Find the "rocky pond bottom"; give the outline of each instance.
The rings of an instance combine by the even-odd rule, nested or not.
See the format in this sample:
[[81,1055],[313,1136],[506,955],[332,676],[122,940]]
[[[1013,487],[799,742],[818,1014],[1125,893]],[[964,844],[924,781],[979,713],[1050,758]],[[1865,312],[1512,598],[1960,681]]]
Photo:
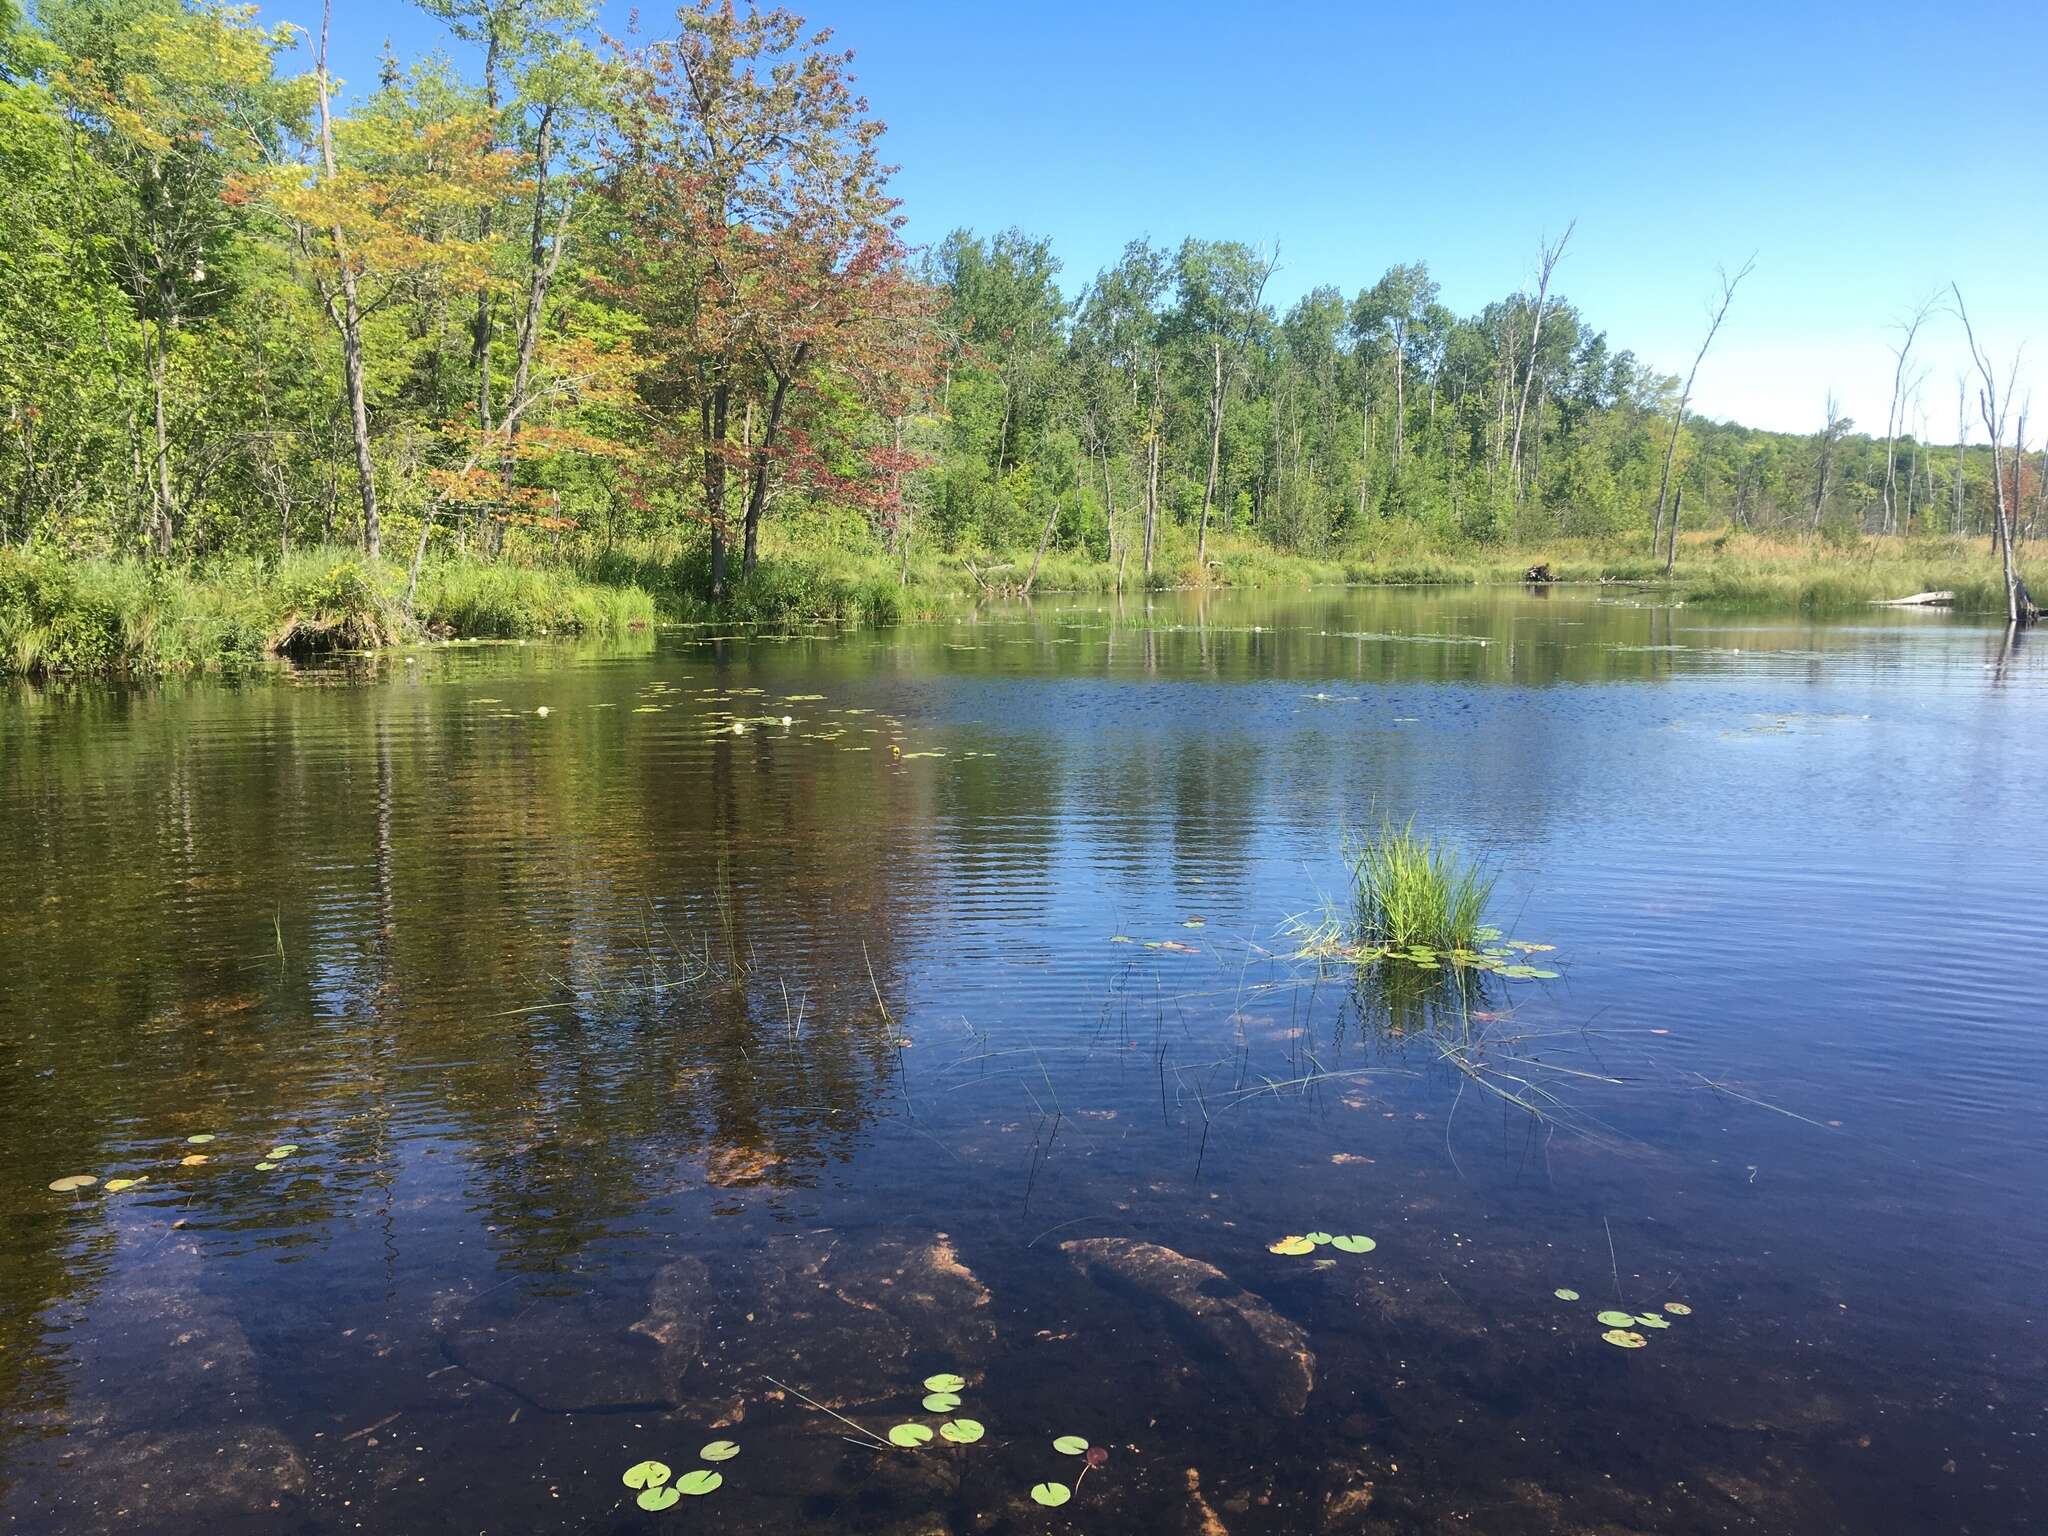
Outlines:
[[[2043,888],[2041,666],[1948,623],[1724,625],[1587,596],[1373,594],[1137,614],[1050,608],[887,636],[664,640],[647,652],[479,650],[183,692],[8,695],[0,713],[0,1204],[0,1533],[753,1532],[1577,1533],[2029,1530],[2044,1489],[2047,1050],[2024,965]],[[1501,966],[1369,973],[1314,938],[1343,914],[1342,832],[1392,814],[1491,861]]]

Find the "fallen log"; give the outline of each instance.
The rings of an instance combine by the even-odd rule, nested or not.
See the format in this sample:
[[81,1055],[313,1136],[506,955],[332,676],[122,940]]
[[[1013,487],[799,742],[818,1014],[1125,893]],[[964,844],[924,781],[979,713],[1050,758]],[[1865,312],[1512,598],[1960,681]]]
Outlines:
[[1952,590],[1923,591],[1922,592],[1895,599],[1872,600],[1874,606],[1937,606],[1951,604],[1955,598]]

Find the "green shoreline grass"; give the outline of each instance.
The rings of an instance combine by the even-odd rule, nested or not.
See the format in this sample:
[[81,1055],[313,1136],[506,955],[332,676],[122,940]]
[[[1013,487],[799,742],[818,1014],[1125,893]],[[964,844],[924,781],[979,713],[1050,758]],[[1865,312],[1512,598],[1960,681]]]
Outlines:
[[[280,656],[373,649],[431,638],[613,637],[665,622],[878,624],[939,618],[1020,583],[1030,560],[917,554],[906,572],[886,555],[771,547],[756,572],[715,606],[702,597],[708,577],[702,549],[622,548],[592,557],[530,564],[439,558],[425,564],[412,620],[403,611],[405,568],[396,562],[372,564],[350,549],[308,549],[281,559],[226,561],[188,568],[0,549],[0,675],[162,675],[253,667]],[[1848,545],[1703,535],[1682,539],[1677,572],[1668,584],[1646,541],[1446,550],[1398,537],[1327,560],[1285,555],[1247,540],[1214,538],[1206,565],[1178,546],[1157,562],[1151,579],[1129,565],[1123,573],[1125,594],[1188,589],[1305,590],[1321,586],[1517,586],[1529,566],[1543,561],[1559,583],[1607,584],[1718,609],[1840,615],[1923,590],[1951,590],[1959,613],[2002,616],[2004,596],[1998,565],[1981,541],[1866,539]],[[1115,593],[1118,570],[1103,560],[1055,553],[1039,569],[1034,595]]]

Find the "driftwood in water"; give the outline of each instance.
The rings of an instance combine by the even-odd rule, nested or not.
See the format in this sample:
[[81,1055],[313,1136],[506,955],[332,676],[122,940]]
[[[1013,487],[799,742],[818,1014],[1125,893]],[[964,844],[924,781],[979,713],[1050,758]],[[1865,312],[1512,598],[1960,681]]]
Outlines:
[[1935,590],[1922,592],[1895,599],[1872,600],[1874,606],[1946,606],[1954,601],[1954,593],[1950,590]]

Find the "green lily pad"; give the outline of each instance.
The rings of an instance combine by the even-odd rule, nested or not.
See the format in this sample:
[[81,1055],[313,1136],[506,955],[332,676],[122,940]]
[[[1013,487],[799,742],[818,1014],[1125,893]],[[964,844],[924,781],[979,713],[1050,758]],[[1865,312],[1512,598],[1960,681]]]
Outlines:
[[1655,1314],[1640,1314],[1635,1319],[1637,1326],[1658,1330],[1668,1329],[1671,1325],[1665,1317]]
[[653,1486],[645,1489],[638,1495],[635,1502],[643,1509],[658,1512],[672,1507],[679,1501],[681,1494],[675,1486]]
[[147,1175],[142,1175],[131,1178],[113,1178],[106,1181],[105,1186],[106,1191],[110,1193],[117,1193],[136,1186],[149,1180]]
[[1341,1252],[1360,1254],[1372,1252],[1377,1248],[1376,1240],[1368,1236],[1352,1234],[1335,1236],[1330,1244]]
[[1071,1491],[1066,1485],[1052,1482],[1043,1482],[1032,1486],[1031,1496],[1035,1502],[1048,1507],[1056,1508],[1068,1502],[1072,1496]]
[[63,1177],[51,1182],[47,1188],[57,1192],[71,1192],[93,1186],[98,1183],[97,1176],[82,1174]]
[[933,1392],[923,1397],[923,1406],[926,1411],[934,1413],[949,1413],[961,1405],[962,1398],[953,1392]]
[[700,1468],[686,1473],[675,1481],[674,1487],[679,1493],[695,1496],[707,1495],[723,1485],[722,1474],[708,1469]]
[[1620,1348],[1629,1349],[1640,1349],[1646,1347],[1648,1341],[1639,1333],[1614,1327],[1605,1332],[1601,1336],[1605,1342]]
[[892,1427],[888,1432],[888,1439],[894,1444],[900,1447],[911,1448],[927,1443],[933,1438],[933,1432],[928,1426],[914,1423],[904,1423]]
[[296,1144],[283,1144],[270,1149],[265,1155],[267,1159],[282,1159],[288,1157],[300,1149]]
[[940,1427],[939,1434],[943,1439],[956,1444],[971,1444],[983,1438],[986,1429],[980,1422],[972,1419],[962,1418],[949,1421]]
[[1305,1234],[1307,1241],[1316,1246],[1323,1246],[1332,1242],[1332,1233],[1317,1231]]
[[1299,1235],[1291,1235],[1283,1237],[1269,1245],[1269,1252],[1292,1256],[1304,1255],[1313,1251],[1315,1244],[1307,1237]]
[[1569,1302],[1574,1302],[1582,1299],[1577,1291],[1567,1288],[1559,1288],[1553,1293],[1557,1299]]
[[1624,1329],[1631,1327],[1635,1321],[1635,1315],[1621,1311],[1610,1309],[1599,1312],[1595,1319],[1607,1328]]
[[713,1462],[723,1462],[734,1458],[739,1454],[740,1448],[737,1443],[727,1440],[715,1440],[700,1448],[699,1454],[701,1459]]
[[938,1373],[926,1378],[923,1384],[927,1392],[935,1393],[959,1393],[963,1391],[966,1384],[963,1378],[953,1373]]
[[214,1133],[202,1133],[191,1135],[186,1138],[187,1143],[193,1145],[206,1145],[217,1139]]
[[1054,1439],[1052,1443],[1055,1450],[1063,1454],[1079,1456],[1085,1454],[1089,1447],[1089,1443],[1086,1438],[1075,1435],[1064,1435]]
[[257,1171],[272,1171],[278,1166],[275,1162],[267,1161],[258,1161],[254,1166]]
[[655,1488],[667,1483],[671,1475],[671,1470],[666,1464],[653,1460],[645,1460],[630,1467],[623,1475],[623,1482],[630,1488]]

